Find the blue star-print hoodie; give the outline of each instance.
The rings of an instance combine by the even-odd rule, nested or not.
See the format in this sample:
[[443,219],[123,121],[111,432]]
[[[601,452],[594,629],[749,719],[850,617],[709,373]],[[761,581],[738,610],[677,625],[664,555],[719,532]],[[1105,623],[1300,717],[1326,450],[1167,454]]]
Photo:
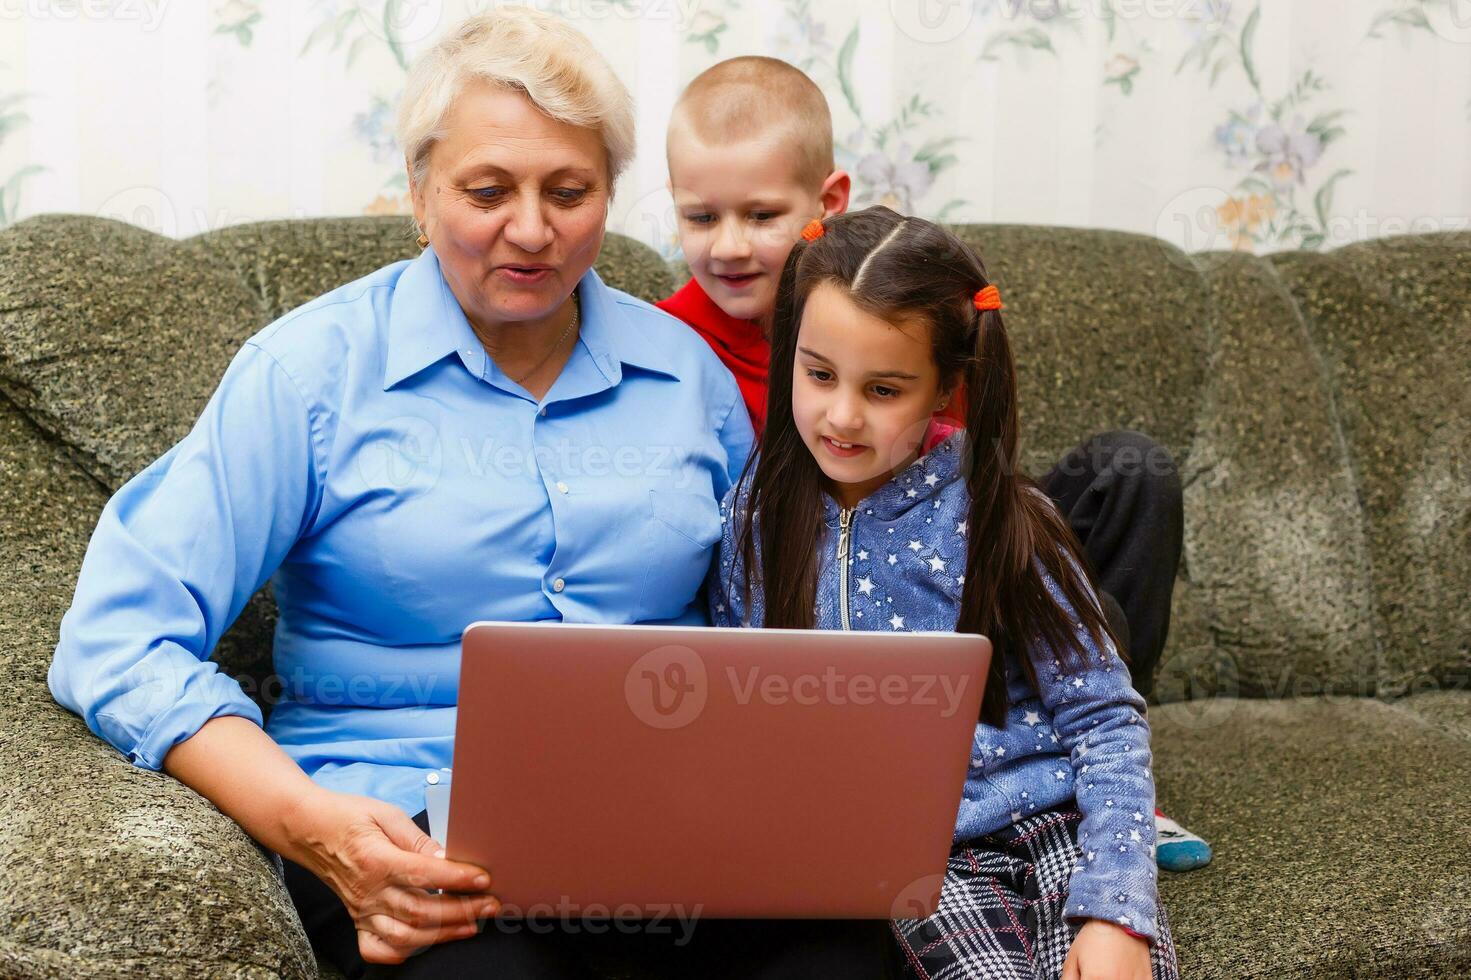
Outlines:
[[[1114,922],[1154,943],[1159,935],[1153,780],[1145,701],[1131,686],[1129,671],[1112,644],[1101,650],[1081,628],[1076,633],[1087,667],[1069,673],[1040,639],[1031,652],[1041,691],[1034,689],[1013,656],[1003,663],[1010,705],[1003,729],[978,724],[954,835],[956,843],[995,831],[1028,815],[1075,800],[1082,817],[1077,834],[1081,852],[1071,877],[1065,917],[1069,920],[1096,918]],[[958,430],[849,511],[825,495],[826,532],[820,544],[815,626],[820,629],[952,631],[957,623],[965,563],[969,493],[958,470],[965,432]],[[761,627],[765,611],[759,588],[752,588],[751,609],[743,608],[743,565],[736,548],[738,524],[748,518],[748,485],[742,482],[723,501],[723,536],[708,595],[713,625]],[[1043,574],[1049,590],[1065,609],[1071,609],[1051,577]]]

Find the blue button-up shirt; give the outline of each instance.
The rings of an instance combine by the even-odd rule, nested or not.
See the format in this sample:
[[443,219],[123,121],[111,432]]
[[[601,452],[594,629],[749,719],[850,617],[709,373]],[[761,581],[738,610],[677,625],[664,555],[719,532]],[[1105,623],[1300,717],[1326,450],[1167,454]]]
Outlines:
[[252,594],[270,580],[279,609],[270,697],[281,692],[264,728],[315,782],[335,790],[369,795],[418,814],[428,774],[451,765],[462,630],[473,620],[707,623],[701,587],[721,533],[719,502],[749,455],[754,435],[735,382],[705,342],[686,325],[586,273],[577,288],[581,309],[580,341],[551,389],[539,400],[505,375],[487,355],[449,289],[432,248],[319,297],[264,328],[241,346],[189,435],[121,487],[101,511],[47,677],[53,696],[141,768],[159,769],[168,750],[218,714],[263,719],[237,682],[206,658]]
[[[1152,756],[1144,698],[1132,687],[1129,671],[1111,642],[1100,648],[1079,625],[1075,632],[1077,646],[1066,663],[1039,640],[1028,652],[1039,683],[1034,688],[1013,651],[1002,662],[1009,706],[1003,727],[975,726],[971,765],[962,792],[954,833],[956,843],[968,842],[1040,811],[1074,804],[1082,816],[1078,831],[1080,854],[1070,875],[1066,919],[1103,918],[1123,925],[1155,941],[1159,937]],[[961,465],[965,435],[957,432],[907,467],[850,511],[846,543],[841,528],[842,509],[829,497],[823,496],[825,531],[819,546],[814,628],[889,631],[953,631],[958,618],[967,555],[969,494]],[[727,520],[710,596],[713,625],[761,627],[765,621],[765,597],[753,586],[749,607],[744,597],[745,564],[737,548],[738,530],[749,520],[748,485],[729,492],[723,506]],[[1062,609],[1073,612],[1054,579],[1042,569],[1043,582]]]

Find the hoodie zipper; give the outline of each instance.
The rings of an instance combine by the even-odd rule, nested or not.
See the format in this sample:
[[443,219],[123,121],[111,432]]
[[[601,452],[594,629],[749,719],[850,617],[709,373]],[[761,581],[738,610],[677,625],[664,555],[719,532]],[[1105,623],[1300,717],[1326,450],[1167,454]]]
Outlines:
[[840,511],[840,537],[838,547],[838,555],[840,586],[840,621],[842,630],[850,630],[849,613],[848,557],[851,540],[851,528],[855,510],[843,507]]

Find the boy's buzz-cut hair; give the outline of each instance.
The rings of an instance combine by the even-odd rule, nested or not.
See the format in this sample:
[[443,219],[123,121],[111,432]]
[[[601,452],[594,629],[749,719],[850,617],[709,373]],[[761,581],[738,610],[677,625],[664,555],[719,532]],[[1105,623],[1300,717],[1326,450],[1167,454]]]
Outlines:
[[789,142],[796,154],[798,183],[816,190],[835,169],[831,115],[827,101],[818,86],[802,71],[783,60],[761,56],[740,56],[717,63],[691,81],[675,104],[669,127],[669,142],[683,129],[707,145],[720,145],[754,137],[768,136]]

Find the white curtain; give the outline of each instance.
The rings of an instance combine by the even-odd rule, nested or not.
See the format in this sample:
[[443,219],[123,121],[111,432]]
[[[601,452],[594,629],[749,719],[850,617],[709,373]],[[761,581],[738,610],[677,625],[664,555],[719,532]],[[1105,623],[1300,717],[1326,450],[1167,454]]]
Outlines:
[[[1471,208],[1471,0],[529,0],[571,19],[591,37],[635,94],[640,151],[615,200],[610,226],[676,255],[662,144],[668,112],[681,85],[714,61],[740,54],[772,54],[797,64],[817,80],[833,109],[840,165],[854,173],[858,205],[879,201],[935,219],[1116,228],[1159,236],[1188,250],[1323,248],[1381,235],[1467,227]],[[392,113],[408,59],[461,17],[506,4],[484,0],[0,0],[0,225],[45,211],[113,215],[179,238],[253,219],[406,212],[401,158],[392,141]]]

